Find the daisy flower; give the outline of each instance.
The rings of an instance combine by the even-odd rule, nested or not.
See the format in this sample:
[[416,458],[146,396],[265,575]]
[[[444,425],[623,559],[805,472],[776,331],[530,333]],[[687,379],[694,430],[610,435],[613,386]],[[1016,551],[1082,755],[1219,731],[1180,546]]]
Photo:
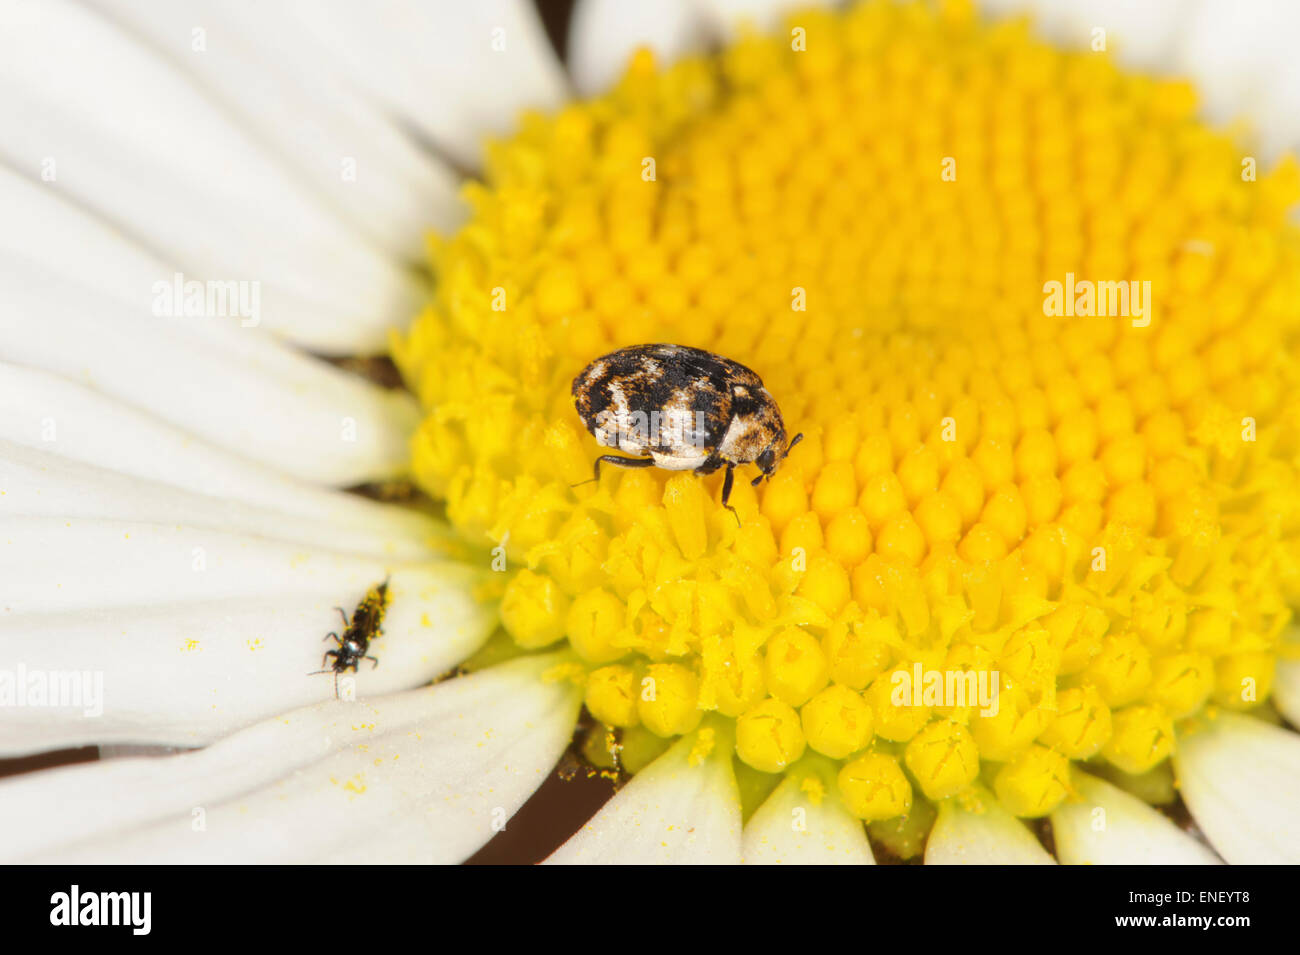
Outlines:
[[[529,3],[127,3],[16,0],[0,9],[0,190],[4,199],[0,523],[0,754],[12,757],[96,744],[105,759],[17,776],[0,785],[0,854],[24,861],[463,861],[501,832],[568,751],[619,791],[552,854],[552,862],[1300,862],[1300,680],[1290,616],[1300,594],[1300,285],[1296,161],[1296,14],[1285,4],[1051,4],[1034,26],[1007,4],[864,2],[790,11],[766,2],[577,3],[563,71]],[[600,448],[573,411],[572,378],[600,354],[647,341],[696,346],[753,367],[803,440],[762,486],[739,480],[725,511],[720,476],[610,468],[584,486]],[[383,618],[357,674],[309,675],[360,602],[387,580]],[[363,357],[387,350],[406,388],[390,387]]]

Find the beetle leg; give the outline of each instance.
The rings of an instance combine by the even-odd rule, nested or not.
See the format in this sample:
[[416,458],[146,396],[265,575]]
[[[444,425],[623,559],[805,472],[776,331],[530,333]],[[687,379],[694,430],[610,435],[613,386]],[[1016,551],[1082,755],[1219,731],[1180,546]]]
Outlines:
[[598,457],[594,463],[593,472],[593,478],[570,486],[575,487],[599,481],[600,465],[603,462],[626,468],[641,468],[654,466],[653,458],[628,458],[610,454],[606,454]]
[[372,656],[368,655],[364,657],[364,659],[372,661],[372,669],[376,668],[378,663],[377,657]]
[[737,511],[729,503],[729,499],[733,488],[734,478],[734,465],[728,464],[726,470],[722,490],[721,502],[723,507],[731,512],[736,519],[739,527],[742,523]]
[[346,629],[349,623],[349,620],[343,608],[339,607],[334,607],[340,613],[345,629]]
[[724,461],[715,451],[711,453],[701,465],[694,469],[693,473],[699,475],[709,475],[715,472],[723,465]]
[[329,632],[323,640],[328,640],[332,638],[336,641],[341,640],[336,632]]

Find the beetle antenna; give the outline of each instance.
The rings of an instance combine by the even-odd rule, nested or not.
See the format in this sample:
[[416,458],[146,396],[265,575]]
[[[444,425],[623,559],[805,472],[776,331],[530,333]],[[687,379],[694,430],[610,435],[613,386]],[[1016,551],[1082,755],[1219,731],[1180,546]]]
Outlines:
[[782,457],[788,457],[788,455],[795,445],[797,445],[803,438],[803,433],[798,433],[791,441]]

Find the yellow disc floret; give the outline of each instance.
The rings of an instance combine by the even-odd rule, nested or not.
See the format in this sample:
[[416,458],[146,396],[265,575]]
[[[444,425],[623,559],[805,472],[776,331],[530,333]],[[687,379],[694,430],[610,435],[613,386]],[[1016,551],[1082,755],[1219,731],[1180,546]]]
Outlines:
[[1090,686],[1068,688],[1057,695],[1057,709],[1050,723],[1039,737],[1040,741],[1071,759],[1086,759],[1091,757],[1110,739],[1112,732],[1112,715],[1095,686]]
[[1003,765],[995,777],[994,788],[1000,802],[1013,813],[1027,817],[1038,817],[1048,814],[1062,802],[1069,793],[1069,761],[1064,755],[1046,746],[1036,745],[1015,759]]
[[560,588],[556,581],[550,577],[523,570],[511,578],[503,597],[500,610],[503,624],[522,648],[535,649],[545,647],[565,637],[570,599]]
[[1135,705],[1114,713],[1112,735],[1101,751],[1108,761],[1123,772],[1137,774],[1149,770],[1172,754],[1175,742],[1173,722],[1159,705]]
[[585,694],[585,704],[594,717],[610,727],[631,727],[638,723],[638,698],[640,688],[635,669],[622,665],[614,665],[593,670],[588,676]]
[[641,682],[641,689],[637,706],[637,713],[642,724],[658,736],[675,736],[691,731],[699,724],[702,714],[698,706],[699,682],[693,669],[679,664],[653,664],[647,668],[646,675]]
[[838,775],[838,785],[846,806],[852,814],[867,822],[891,818],[907,813],[912,803],[912,789],[896,758],[885,753],[868,753],[845,764]]
[[745,713],[737,720],[736,735],[736,750],[738,757],[751,767],[766,772],[779,772],[803,755],[806,744],[798,713],[794,708],[778,699],[769,698]]
[[937,800],[956,795],[977,777],[980,761],[980,752],[967,729],[957,722],[937,720],[930,723],[908,742],[905,753],[906,765],[927,797]]
[[800,628],[788,628],[770,637],[765,648],[765,678],[768,692],[792,706],[801,706],[828,683],[826,658],[817,638]]
[[[503,576],[501,623],[522,653],[567,643],[591,715],[621,741],[622,767],[635,771],[707,716],[710,745],[733,749],[749,780],[829,758],[839,769],[822,774],[854,815],[892,833],[928,826],[938,802],[988,785],[1009,812],[1040,818],[1071,795],[1071,761],[1107,761],[1115,778],[1160,769],[1177,745],[1179,725],[1211,704],[1245,710],[1268,703],[1283,628],[1300,593],[1300,238],[1286,216],[1300,194],[1300,169],[1291,158],[1256,171],[1247,151],[1199,121],[1188,84],[1122,72],[1105,52],[1058,50],[1036,39],[1022,20],[985,25],[960,1],[931,6],[868,0],[842,11],[793,13],[785,33],[743,35],[725,50],[662,67],[642,51],[606,95],[522,120],[512,138],[490,144],[482,180],[464,189],[471,216],[457,233],[430,239],[434,293],[392,353],[427,414],[413,441],[413,475]],[[586,363],[619,347],[653,341],[695,346],[743,363],[760,374],[800,443],[760,487],[748,465],[737,471],[731,513],[720,507],[721,475],[610,468],[586,485],[601,449],[576,414],[569,385]]]
[[835,684],[828,687],[808,701],[801,709],[801,723],[808,745],[816,751],[832,758],[841,759],[863,748],[871,740],[874,714],[860,694],[847,686]]

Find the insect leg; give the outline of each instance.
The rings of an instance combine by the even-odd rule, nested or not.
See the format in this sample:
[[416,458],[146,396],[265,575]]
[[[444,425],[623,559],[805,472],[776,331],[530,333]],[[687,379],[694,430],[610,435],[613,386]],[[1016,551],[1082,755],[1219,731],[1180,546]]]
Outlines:
[[368,655],[362,658],[364,659],[372,661],[372,669],[376,668],[378,661],[376,657]]
[[328,640],[332,638],[336,641],[341,642],[338,634],[334,632],[329,632],[323,640]]
[[348,617],[343,608],[339,607],[334,607],[339,612],[343,622],[344,628],[346,629],[349,623]]
[[603,462],[626,468],[642,468],[654,466],[653,458],[628,458],[610,454],[600,456],[595,460],[593,468],[593,478],[570,486],[575,487],[599,481],[600,465]]
[[734,465],[728,464],[726,470],[723,484],[721,502],[723,507],[730,511],[736,519],[739,527],[742,525],[737,511],[729,503],[729,499],[733,488],[734,478]]

